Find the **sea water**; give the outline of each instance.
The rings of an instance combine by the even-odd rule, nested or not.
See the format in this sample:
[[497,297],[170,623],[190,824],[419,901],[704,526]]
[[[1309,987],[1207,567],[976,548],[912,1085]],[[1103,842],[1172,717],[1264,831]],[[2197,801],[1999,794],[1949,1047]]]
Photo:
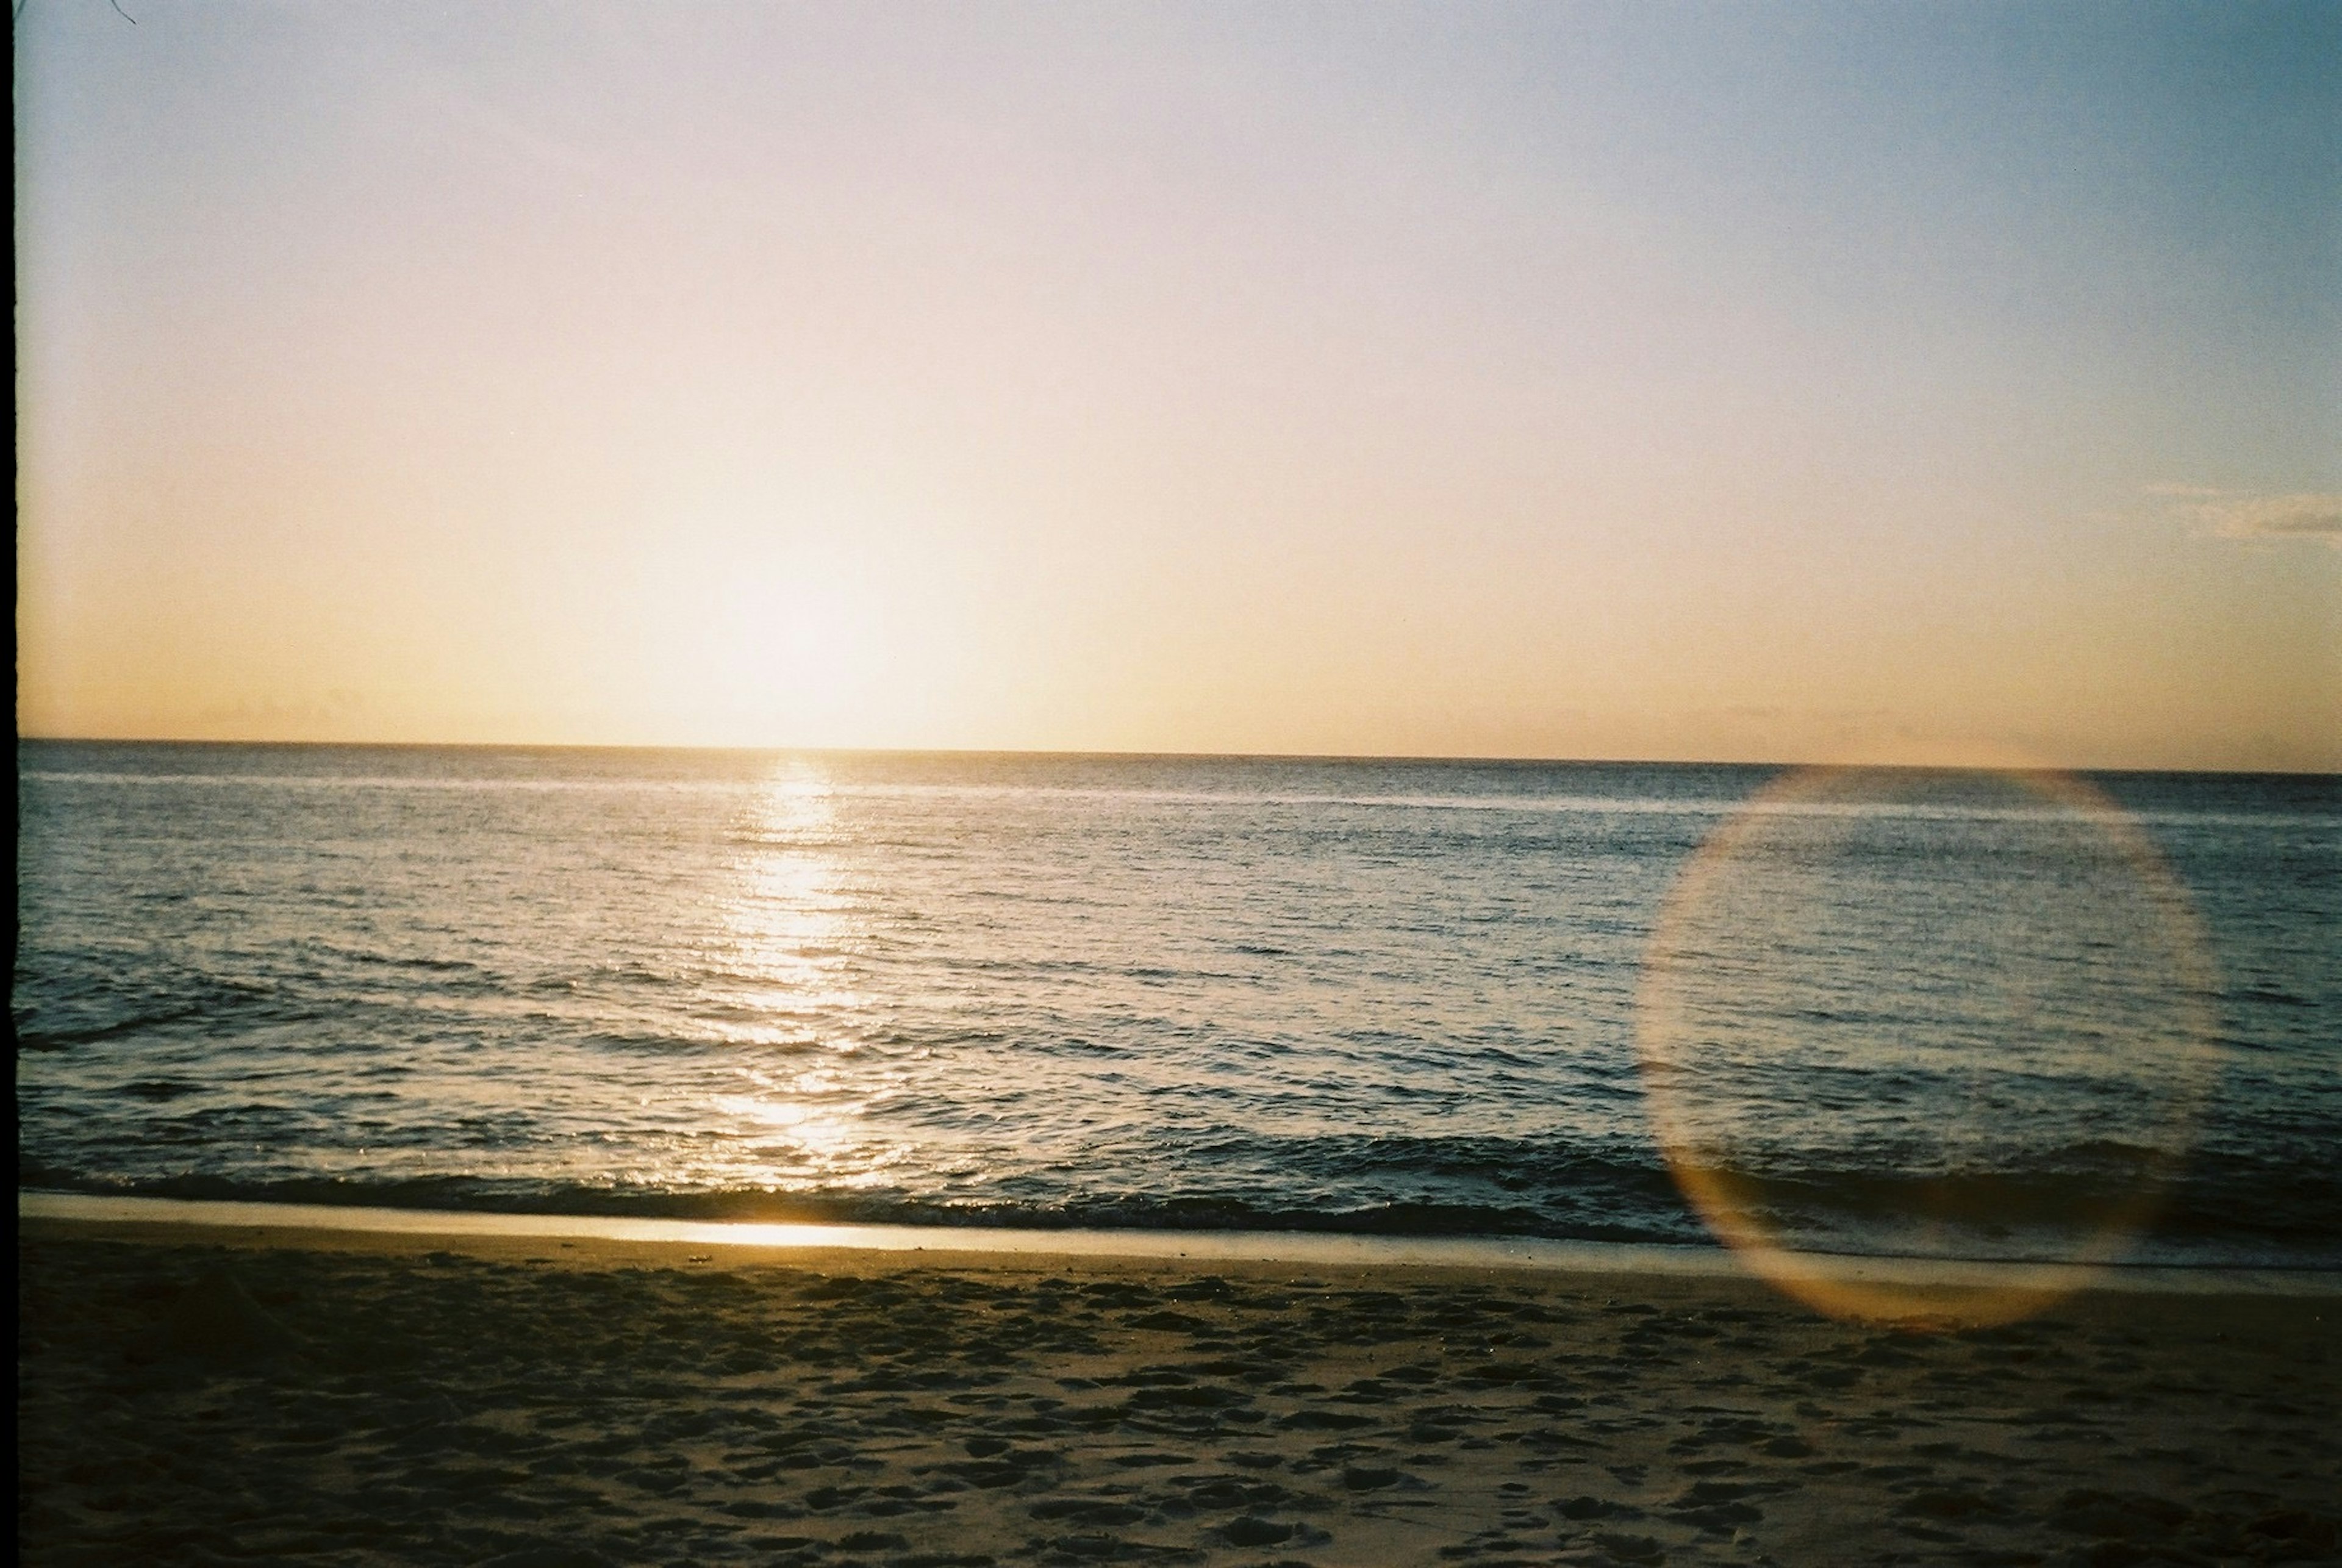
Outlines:
[[1767,1233],[1803,1249],[2056,1260],[2114,1225],[2123,1256],[2174,1264],[2342,1265],[2342,782],[2330,777],[2130,774],[2044,783],[1985,774],[1786,774],[1777,768],[1631,764],[22,742],[16,970],[20,1186],[93,1193],[664,1218],[1325,1232],[1683,1243],[1709,1234],[1679,1177],[1706,1160],[1747,1170]]

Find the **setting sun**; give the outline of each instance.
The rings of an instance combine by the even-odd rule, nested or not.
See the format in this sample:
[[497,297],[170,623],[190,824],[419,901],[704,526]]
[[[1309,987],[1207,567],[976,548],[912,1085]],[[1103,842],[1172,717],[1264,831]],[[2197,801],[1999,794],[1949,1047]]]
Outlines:
[[19,24],[19,721],[29,734],[1908,762],[2035,756],[2047,765],[2331,768],[2342,761],[2342,523],[2329,169],[2311,125],[2332,95],[2304,50],[2238,32],[2234,77],[2178,69],[2200,47],[2032,18],[2026,50],[1996,53],[1947,11],[1819,45],[1761,19],[1393,8],[1383,25],[1322,32],[1302,8],[1095,16],[1013,5],[988,18],[918,7],[911,35],[881,12],[768,6],[393,13],[165,6],[134,28],[106,6],[34,5]]
[[2333,1561],[2342,1193],[2342,0],[15,0],[19,1556],[25,1563],[758,1568],[1726,1568]]

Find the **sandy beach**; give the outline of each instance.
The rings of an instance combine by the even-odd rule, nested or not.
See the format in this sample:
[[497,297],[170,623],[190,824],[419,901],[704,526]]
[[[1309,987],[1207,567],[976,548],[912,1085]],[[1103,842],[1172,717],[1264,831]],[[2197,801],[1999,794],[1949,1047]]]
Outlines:
[[638,1562],[1056,1563],[2262,1563],[2335,1560],[2342,1373],[2333,1296],[2086,1295],[2018,1325],[1930,1334],[1830,1322],[1743,1280],[1025,1255],[715,1251],[649,1243],[111,1225],[32,1218],[20,1241],[20,1546],[32,1563],[282,1562],[580,1564]]

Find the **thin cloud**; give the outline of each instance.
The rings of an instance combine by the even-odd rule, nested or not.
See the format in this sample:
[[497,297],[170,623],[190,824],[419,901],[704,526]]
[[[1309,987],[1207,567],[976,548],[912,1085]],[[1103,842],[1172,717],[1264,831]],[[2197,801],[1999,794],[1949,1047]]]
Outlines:
[[2221,537],[2259,539],[2295,538],[2318,539],[2342,548],[2342,493],[2265,494],[2174,484],[2151,486],[2149,493],[2163,497],[2210,534]]

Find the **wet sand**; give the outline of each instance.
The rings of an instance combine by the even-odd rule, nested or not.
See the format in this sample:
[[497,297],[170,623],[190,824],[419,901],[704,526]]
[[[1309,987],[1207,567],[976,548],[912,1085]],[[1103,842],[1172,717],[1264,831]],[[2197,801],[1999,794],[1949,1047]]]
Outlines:
[[2342,1296],[2087,1294],[2015,1326],[1928,1333],[1831,1322],[1736,1278],[1002,1254],[722,1250],[641,1242],[110,1224],[28,1218],[20,1239],[19,1545],[31,1563],[2207,1563],[2342,1561]]

